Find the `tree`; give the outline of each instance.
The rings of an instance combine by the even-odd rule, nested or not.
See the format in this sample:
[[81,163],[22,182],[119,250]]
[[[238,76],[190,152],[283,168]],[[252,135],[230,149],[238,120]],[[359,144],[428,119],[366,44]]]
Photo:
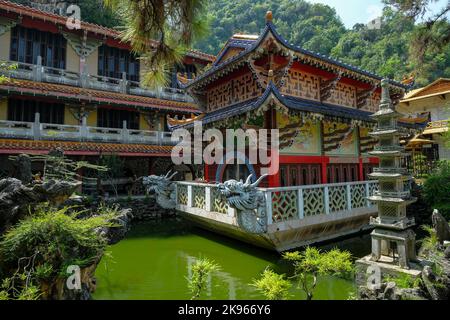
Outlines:
[[158,86],[167,82],[167,74],[172,64],[180,62],[187,48],[200,36],[206,31],[205,16],[206,0],[103,0],[107,6],[119,14],[124,24],[121,36],[122,40],[131,44],[134,52],[138,54],[146,72],[143,79],[143,83],[151,87]]
[[450,11],[450,2],[436,13],[425,19],[426,14],[430,13],[432,5],[439,0],[384,0],[385,4],[394,8],[413,21],[425,20],[419,24],[414,33],[414,37],[410,47],[412,58],[416,60],[421,68],[427,56],[427,53],[435,53],[442,52],[450,42],[450,25],[448,22],[448,14]]
[[269,300],[284,300],[288,299],[289,295],[289,290],[292,285],[290,281],[286,279],[284,275],[280,275],[269,269],[265,269],[260,279],[255,280],[252,284],[255,287]]
[[190,278],[188,278],[188,286],[190,290],[191,294],[191,300],[195,300],[199,298],[204,290],[206,286],[209,275],[214,271],[219,270],[219,266],[213,261],[206,258],[201,258],[196,260],[192,266],[192,274]]

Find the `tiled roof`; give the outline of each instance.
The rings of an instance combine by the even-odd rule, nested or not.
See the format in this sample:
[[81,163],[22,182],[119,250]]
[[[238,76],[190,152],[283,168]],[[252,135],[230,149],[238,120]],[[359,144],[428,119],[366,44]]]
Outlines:
[[82,154],[97,155],[103,153],[112,153],[120,155],[142,155],[165,156],[170,156],[172,148],[171,146],[161,146],[138,144],[99,143],[86,142],[60,141],[27,140],[14,139],[0,139],[0,153],[46,153],[50,150],[60,146],[67,154],[77,155],[75,154]]
[[[30,17],[52,22],[56,24],[63,25],[65,26],[67,21],[67,17],[53,13],[22,5],[8,1],[0,0],[0,8],[8,12],[12,12],[17,14],[20,16],[30,16]],[[107,36],[114,38],[120,38],[120,31],[92,23],[85,22],[81,21],[81,30],[85,30],[92,33]],[[195,57],[207,60],[211,62],[216,58],[212,55],[211,55],[195,50],[191,50],[186,54],[189,56]],[[157,41],[153,40],[156,45]]]
[[[207,113],[201,121],[205,124],[210,123],[249,112],[258,108],[272,95],[277,99],[285,106],[290,109],[307,112],[318,113],[328,116],[373,122],[375,121],[370,117],[373,113],[367,111],[314,101],[294,97],[281,94],[274,84],[271,81],[263,95],[256,99],[249,100]],[[404,123],[401,123],[401,126],[413,128],[417,127],[417,125]],[[190,125],[185,126],[190,128]]]
[[105,104],[125,106],[130,106],[145,109],[152,109],[192,113],[190,112],[198,113],[199,111],[194,104],[160,99],[134,95],[124,94],[98,90],[86,89],[78,87],[25,80],[16,80],[14,79],[9,82],[0,85],[0,91],[12,92],[20,94],[38,96],[47,96],[71,100],[91,102],[101,104]]
[[[345,63],[327,56],[307,50],[289,43],[277,32],[275,26],[270,22],[268,22],[265,27],[258,40],[253,42],[244,50],[238,54],[214,66],[185,85],[184,87],[189,87],[196,84],[205,79],[234,62],[238,61],[255,50],[265,38],[268,33],[271,33],[278,41],[289,49],[302,54],[308,57],[316,59],[330,64],[336,67],[340,67],[361,75],[381,81],[383,77],[363,69]],[[390,84],[399,87],[406,89],[408,87],[400,82],[392,80],[389,80]]]

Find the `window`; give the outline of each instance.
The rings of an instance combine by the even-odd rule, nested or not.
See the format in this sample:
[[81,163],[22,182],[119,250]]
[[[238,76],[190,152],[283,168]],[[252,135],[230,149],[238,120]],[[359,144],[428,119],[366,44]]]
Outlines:
[[97,117],[98,121],[98,127],[115,128],[123,128],[123,121],[127,121],[127,128],[130,129],[135,129],[135,130],[139,129],[139,114],[140,113],[126,110],[122,110],[103,108],[98,108],[98,113]]
[[122,77],[122,73],[125,72],[127,80],[140,82],[139,81],[140,66],[138,58],[129,51],[128,50],[111,47],[104,45],[99,47],[98,62],[98,75],[112,78],[121,79]]
[[8,121],[34,122],[35,118],[35,113],[40,113],[40,123],[63,124],[64,122],[64,105],[57,103],[51,103],[47,102],[30,100],[14,99],[9,99],[8,104]]
[[320,164],[293,164],[289,165],[280,165],[280,186],[284,187],[287,186],[298,186],[305,185],[320,184],[321,179],[320,168]]
[[66,65],[66,41],[63,35],[26,28],[19,26],[12,28],[11,35],[10,60],[15,61],[32,64],[36,64],[38,55],[42,57],[42,65],[55,68],[65,69]]

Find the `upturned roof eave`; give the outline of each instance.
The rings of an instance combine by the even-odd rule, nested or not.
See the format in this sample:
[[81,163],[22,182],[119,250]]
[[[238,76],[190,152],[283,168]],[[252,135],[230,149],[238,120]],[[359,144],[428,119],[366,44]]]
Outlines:
[[[317,53],[296,46],[289,43],[277,32],[275,27],[272,22],[267,22],[265,27],[260,36],[253,45],[234,56],[217,65],[215,65],[210,69],[200,76],[184,85],[183,88],[189,88],[208,78],[217,72],[223,69],[231,64],[240,60],[248,55],[258,48],[269,32],[274,36],[277,41],[288,49],[314,58],[319,59],[331,64],[348,70],[373,79],[380,81],[384,78],[383,77],[374,73],[356,67]],[[408,86],[394,80],[388,80],[390,85],[407,90]]]

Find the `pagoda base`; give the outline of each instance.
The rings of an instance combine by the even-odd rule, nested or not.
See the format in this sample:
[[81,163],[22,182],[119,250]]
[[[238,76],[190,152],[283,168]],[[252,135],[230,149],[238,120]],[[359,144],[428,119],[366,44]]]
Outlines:
[[381,229],[377,228],[371,232],[372,244],[372,249],[371,260],[375,262],[379,261],[384,256],[389,256],[396,248],[398,257],[398,265],[404,269],[410,269],[410,261],[417,261],[415,250],[415,233],[410,229],[400,231],[394,230]]
[[[403,275],[407,275],[415,279],[421,277],[421,273],[426,263],[420,259],[414,262],[410,262],[410,269],[405,269],[396,264],[392,257],[385,256],[381,256],[378,261],[372,261],[372,255],[368,255],[356,261],[356,280],[357,286],[367,286],[369,282],[369,279],[372,275],[377,276],[377,271],[381,271],[378,274],[380,276],[379,281],[384,283],[387,277],[391,278],[395,277],[397,278]],[[377,280],[375,278],[371,278],[370,284],[374,285]]]

